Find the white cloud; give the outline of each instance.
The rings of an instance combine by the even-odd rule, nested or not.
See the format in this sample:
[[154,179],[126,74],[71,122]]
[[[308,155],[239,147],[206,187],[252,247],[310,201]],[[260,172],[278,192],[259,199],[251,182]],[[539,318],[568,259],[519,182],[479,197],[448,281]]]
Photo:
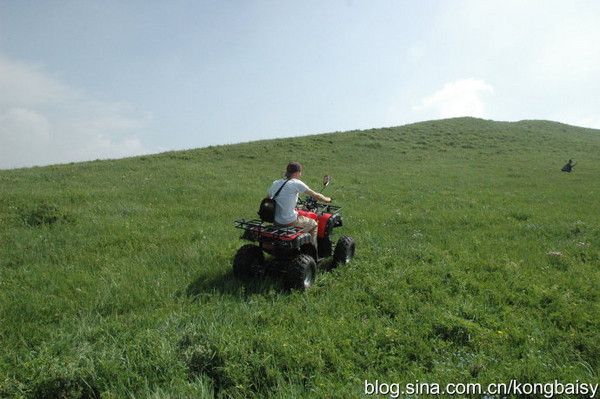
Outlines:
[[12,108],[5,112],[0,114],[0,167],[6,167],[22,165],[32,165],[36,163],[36,159],[43,157],[43,149],[48,148],[50,141],[50,124],[44,116],[29,109],[21,108]]
[[51,77],[40,68],[0,57],[0,168],[9,168],[105,158],[115,158],[140,154],[150,152],[142,143],[140,134],[151,120],[150,115],[139,111],[129,104],[99,101]]
[[76,95],[74,91],[68,88],[59,82],[47,76],[37,67],[20,62],[3,58],[0,54],[0,109],[7,107],[27,107],[44,104],[57,99],[63,100],[72,98]]
[[424,112],[433,117],[440,118],[445,118],[465,116],[483,117],[486,116],[486,109],[484,96],[493,93],[493,87],[484,81],[476,79],[465,79],[446,84],[439,90],[423,99],[420,105],[413,107],[414,111]]
[[[15,139],[30,141],[48,141],[50,137],[49,130],[49,123],[45,117],[31,110],[23,108],[12,108],[7,112],[0,116],[0,128],[3,132],[2,136],[11,137]],[[10,131],[20,131],[27,134],[25,136],[9,135]]]

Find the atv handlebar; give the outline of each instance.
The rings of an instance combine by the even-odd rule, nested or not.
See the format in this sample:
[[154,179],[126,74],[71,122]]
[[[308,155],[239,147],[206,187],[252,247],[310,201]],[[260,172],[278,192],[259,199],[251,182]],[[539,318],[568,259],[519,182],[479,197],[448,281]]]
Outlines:
[[307,211],[314,212],[319,214],[326,213],[337,213],[341,208],[341,207],[328,204],[319,203],[317,200],[309,196],[308,196],[303,199],[299,198],[297,203],[299,208]]

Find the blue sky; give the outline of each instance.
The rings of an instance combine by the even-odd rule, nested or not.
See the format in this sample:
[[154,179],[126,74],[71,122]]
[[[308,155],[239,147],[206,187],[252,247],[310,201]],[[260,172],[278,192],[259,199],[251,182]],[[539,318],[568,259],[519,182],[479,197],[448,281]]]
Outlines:
[[348,1],[106,1],[0,1],[0,169],[133,155],[281,137],[405,124],[425,120],[467,115],[499,120],[547,119],[600,129],[600,23],[600,1]]

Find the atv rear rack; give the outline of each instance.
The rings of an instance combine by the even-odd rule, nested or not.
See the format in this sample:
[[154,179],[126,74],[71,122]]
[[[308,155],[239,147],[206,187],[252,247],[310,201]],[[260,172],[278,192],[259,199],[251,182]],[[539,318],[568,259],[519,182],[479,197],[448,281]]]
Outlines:
[[285,226],[265,225],[262,221],[257,219],[249,220],[242,219],[235,221],[235,227],[261,236],[275,239],[290,240],[295,239],[303,230],[301,227]]

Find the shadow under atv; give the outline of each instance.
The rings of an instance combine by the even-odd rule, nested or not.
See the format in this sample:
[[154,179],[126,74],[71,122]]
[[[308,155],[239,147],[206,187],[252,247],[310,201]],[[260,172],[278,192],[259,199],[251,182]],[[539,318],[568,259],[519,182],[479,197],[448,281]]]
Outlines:
[[[275,259],[267,259],[264,275],[251,278],[236,278],[230,270],[222,274],[215,276],[200,276],[186,287],[185,294],[189,297],[198,297],[204,294],[217,293],[239,297],[247,297],[256,294],[266,293],[272,291],[282,294],[287,294],[291,290],[285,287],[282,274],[277,268]],[[317,269],[319,273],[331,271],[333,264],[332,259],[324,259],[317,264]]]

